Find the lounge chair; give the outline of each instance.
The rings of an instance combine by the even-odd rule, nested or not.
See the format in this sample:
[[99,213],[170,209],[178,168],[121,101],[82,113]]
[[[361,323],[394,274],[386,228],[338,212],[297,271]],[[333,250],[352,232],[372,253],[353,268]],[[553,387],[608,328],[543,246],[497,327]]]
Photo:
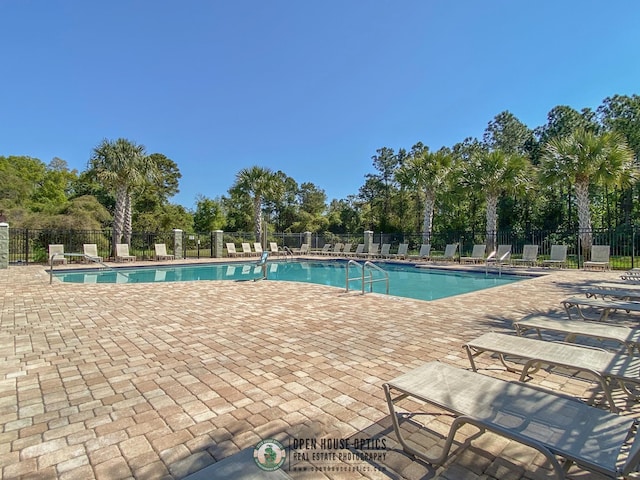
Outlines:
[[352,243],[345,243],[343,248],[341,252],[341,256],[349,256],[353,253],[351,252],[352,244]]
[[155,259],[158,260],[174,260],[175,256],[167,253],[166,246],[166,244],[162,243],[158,244],[154,244],[155,251]]
[[452,244],[446,244],[444,254],[440,256],[431,255],[431,261],[454,261],[458,248],[458,243]]
[[325,243],[322,248],[323,249],[316,250],[312,250],[308,253],[322,255],[328,253],[331,248],[331,244],[327,243]]
[[229,257],[236,257],[241,256],[241,253],[236,251],[236,248],[234,243],[226,243],[227,253]]
[[[627,301],[621,300],[606,300],[594,298],[578,297],[571,297],[561,301],[569,318],[572,318],[571,313],[572,308],[575,309],[581,319],[586,320],[593,320],[606,321],[611,311],[619,310],[623,310],[628,313],[633,312],[640,312],[640,302]],[[586,307],[600,312],[599,318],[592,318],[585,315],[583,309]]]
[[280,251],[276,242],[270,242],[270,247],[269,252],[270,250],[271,255],[278,256],[282,254],[283,252]]
[[241,252],[243,256],[252,256],[256,253],[252,251],[250,243],[246,242],[242,242],[244,243],[241,243],[242,252]]
[[370,259],[375,258],[380,256],[380,244],[378,243],[372,243],[371,245],[371,249],[367,252],[363,252],[359,254],[356,255],[361,258],[366,258]]
[[[565,478],[565,471],[574,463],[588,470],[615,478],[619,475],[625,476],[634,471],[640,463],[640,441],[635,440],[627,453],[627,443],[635,433],[635,419],[599,409],[560,394],[542,390],[525,384],[513,383],[461,369],[438,362],[430,362],[406,373],[383,385],[394,431],[405,452],[437,467],[449,459],[456,432],[464,424],[475,425],[482,433],[486,430],[534,449],[544,455],[558,478]],[[455,416],[440,455],[433,455],[433,446],[428,453],[408,444],[401,432],[399,419],[394,404],[407,396],[446,410]],[[562,466],[557,457],[565,460]]]
[[309,244],[303,244],[299,247],[301,248],[296,248],[292,249],[292,251],[294,254],[301,255],[305,255],[310,253],[309,248]]
[[381,258],[385,258],[386,259],[390,258],[390,252],[391,244],[387,243],[384,243],[381,248],[378,256]]
[[640,328],[633,328],[621,325],[613,325],[600,322],[596,322],[580,320],[573,320],[542,315],[533,315],[512,323],[518,335],[523,336],[530,330],[536,330],[538,338],[542,339],[541,331],[543,330],[563,334],[565,342],[575,342],[577,337],[583,337],[593,339],[604,340],[618,343],[624,345],[631,356],[636,349],[640,354]]
[[[617,382],[629,396],[635,397],[627,385],[634,389],[640,386],[640,358],[618,353],[614,353],[590,347],[552,342],[498,333],[489,332],[469,342],[465,346],[472,370],[477,370],[474,358],[484,353],[498,354],[500,360],[508,371],[520,373],[520,381],[525,381],[531,367],[536,371],[542,365],[547,365],[551,367],[562,367],[591,376],[601,387],[612,412],[617,411],[613,398],[610,384]],[[508,365],[505,360],[507,356],[511,358],[516,358],[524,361],[524,366],[519,370]]]
[[512,259],[512,264],[516,265],[521,265],[536,266],[539,246],[537,245],[524,245],[523,249],[523,253],[521,258],[516,258]]
[[83,252],[85,256],[85,260],[92,262],[102,262],[104,257],[99,256],[97,249],[97,244],[83,244]]
[[559,266],[561,269],[567,266],[567,245],[552,245],[551,247],[550,258],[542,261],[542,265],[550,267],[553,266]]
[[618,288],[602,287],[596,284],[596,285],[589,286],[584,288],[585,295],[589,298],[612,299],[630,301],[640,301],[640,289],[632,289],[628,288],[623,285],[619,285]]
[[254,242],[254,249],[255,253],[259,256],[261,256],[263,252],[262,246],[260,242]]
[[497,250],[492,251],[485,260],[485,265],[505,265],[510,264],[511,254],[511,245],[499,245]]
[[129,244],[116,244],[116,256],[115,258],[116,262],[136,261],[136,256],[130,255],[129,250]]
[[403,243],[399,244],[397,252],[394,254],[390,254],[390,258],[392,258],[398,260],[403,259],[401,260],[407,259],[408,255],[408,244],[406,243]]
[[609,262],[610,260],[610,245],[595,245],[591,247],[591,260],[583,262],[584,269],[596,269],[609,270],[610,266]]
[[430,260],[431,244],[422,244],[419,253],[416,255],[410,255],[409,258],[413,260]]
[[343,255],[347,257],[357,257],[364,252],[364,243],[360,243],[356,246],[356,250],[352,252],[351,251],[347,252],[345,247],[343,254]]
[[471,263],[475,264],[483,262],[485,259],[486,245],[482,244],[478,244],[473,246],[472,252],[471,256],[461,257],[459,262],[463,264],[466,263]]
[[326,253],[323,253],[324,255],[331,256],[331,255],[336,256],[340,256],[342,252],[344,245],[344,244],[339,242],[334,244],[333,249],[329,249]]
[[67,260],[64,254],[64,244],[50,244],[48,248],[49,254],[49,261],[52,265],[56,263],[67,264]]
[[625,274],[621,275],[620,277],[623,281],[628,282],[633,282],[637,283],[640,282],[640,269],[634,268],[633,269],[626,271]]

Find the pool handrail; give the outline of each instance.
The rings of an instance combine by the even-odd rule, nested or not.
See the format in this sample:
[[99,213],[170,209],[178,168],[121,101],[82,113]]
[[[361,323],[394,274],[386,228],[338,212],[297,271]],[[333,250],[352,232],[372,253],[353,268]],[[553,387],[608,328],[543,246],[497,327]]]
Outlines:
[[50,272],[50,285],[52,284],[54,267],[54,262],[55,258],[60,256],[65,257],[81,257],[92,262],[100,264],[104,269],[114,270],[111,266],[107,265],[100,260],[97,260],[96,258],[83,253],[55,253],[50,256],[49,261],[50,269],[49,274]]
[[[363,295],[365,292],[365,286],[368,282],[371,293],[373,290],[373,282],[386,281],[386,294],[389,295],[389,277],[387,272],[379,266],[372,262],[367,261],[363,264],[351,259],[347,262],[346,273],[346,292],[349,292],[349,281],[358,280],[358,278],[349,278],[349,267],[353,265],[361,269],[361,291]],[[372,273],[370,272],[368,276],[366,275],[367,267],[370,269],[377,270],[384,274],[385,278],[374,279]]]

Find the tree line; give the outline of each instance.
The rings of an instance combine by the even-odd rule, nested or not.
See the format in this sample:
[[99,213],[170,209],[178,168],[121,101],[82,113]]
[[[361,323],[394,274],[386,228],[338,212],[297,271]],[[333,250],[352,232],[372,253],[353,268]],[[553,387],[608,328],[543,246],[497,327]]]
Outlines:
[[212,198],[199,194],[194,211],[169,201],[179,190],[180,172],[177,163],[160,153],[147,153],[144,146],[127,139],[103,140],[94,149],[84,171],[69,170],[66,161],[55,157],[49,164],[27,156],[0,157],[0,211],[13,227],[92,230],[111,226],[115,243],[129,242],[132,231],[161,232],[175,228],[201,233],[217,230],[253,232],[258,239],[266,219],[269,230],[281,232],[331,232],[336,234],[369,231],[421,233],[426,243],[433,231],[462,230],[486,231],[489,241],[497,230],[529,231],[534,230],[581,229],[584,243],[589,245],[591,228],[618,228],[632,225],[638,220],[638,159],[640,155],[640,95],[606,97],[596,110],[557,106],[548,113],[546,124],[530,129],[508,110],[500,113],[489,122],[481,139],[468,137],[454,145],[433,150],[419,141],[409,148],[380,147],[371,158],[374,172],[366,175],[363,184],[355,194],[328,202],[324,190],[310,182],[299,183],[284,173],[261,165],[243,169],[236,174],[235,182],[224,195]]

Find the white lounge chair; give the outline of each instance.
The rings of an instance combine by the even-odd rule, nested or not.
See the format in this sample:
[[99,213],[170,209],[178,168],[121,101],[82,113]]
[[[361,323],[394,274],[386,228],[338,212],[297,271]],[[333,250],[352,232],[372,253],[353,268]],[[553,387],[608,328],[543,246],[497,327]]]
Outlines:
[[[640,387],[640,358],[583,346],[558,343],[498,333],[489,332],[469,342],[465,346],[472,369],[477,370],[474,358],[486,352],[498,354],[500,360],[508,371],[520,373],[520,380],[524,382],[532,366],[535,372],[542,365],[547,365],[553,367],[564,367],[593,377],[600,385],[606,398],[610,408],[614,412],[618,410],[614,402],[611,390],[610,383],[618,382],[629,396],[636,397],[627,387],[628,383],[634,388]],[[505,357],[523,359],[524,364],[521,370],[507,364]]]
[[396,259],[398,260],[403,259],[401,260],[407,259],[408,255],[408,244],[406,243],[403,243],[399,244],[397,252],[394,254],[390,254],[390,258]]
[[[593,320],[606,321],[612,311],[619,310],[623,310],[628,313],[633,312],[640,312],[640,302],[627,301],[621,300],[605,300],[596,298],[576,297],[571,297],[561,301],[569,318],[572,318],[571,312],[573,308],[583,320]],[[583,308],[586,307],[600,312],[598,318],[592,318],[585,315]]]
[[378,243],[372,243],[370,248],[369,251],[360,253],[355,255],[361,258],[365,258],[369,259],[376,258],[380,256],[380,244]]
[[485,259],[486,245],[482,244],[477,244],[473,246],[471,256],[461,257],[459,262],[463,264],[467,263],[471,263],[475,264],[483,262]]
[[236,247],[234,243],[226,243],[227,253],[229,257],[236,257],[241,256],[241,252],[237,252]]
[[353,253],[351,251],[352,247],[352,243],[345,243],[341,253],[341,256],[349,256]]
[[550,267],[553,266],[557,266],[563,268],[567,266],[567,245],[552,245],[551,247],[550,258],[542,261],[542,265]]
[[96,262],[102,262],[104,257],[99,256],[97,249],[97,244],[83,244],[83,252],[87,261]]
[[[558,478],[565,478],[565,471],[574,463],[588,470],[616,478],[620,475],[625,476],[634,471],[640,463],[640,442],[636,436],[630,449],[626,451],[627,443],[635,433],[635,419],[608,412],[565,396],[518,383],[514,383],[460,369],[438,362],[430,362],[406,373],[383,385],[393,427],[399,442],[407,453],[437,467],[447,461],[457,430],[466,423],[479,428],[481,433],[486,430],[534,449],[544,455]],[[405,398],[414,398],[450,412],[455,418],[452,423],[441,454],[434,455],[432,446],[429,452],[417,449],[415,444],[409,444],[402,434],[395,404]],[[557,460],[564,459],[564,466]]]
[[446,244],[444,254],[439,256],[437,255],[435,256],[433,255],[429,258],[433,261],[454,261],[458,248],[458,243],[452,244]]
[[276,242],[270,242],[270,250],[271,255],[278,256],[282,254],[283,252],[280,251]]
[[338,242],[334,244],[333,248],[328,250],[327,252],[323,252],[323,254],[329,256],[334,255],[332,256],[337,256],[341,255],[344,245],[343,243]]
[[503,265],[510,264],[511,254],[511,245],[499,245],[497,250],[495,250],[489,254],[485,260],[485,265]]
[[343,252],[344,256],[349,257],[356,257],[361,255],[364,251],[364,243],[360,243],[356,246],[356,250],[354,252],[348,251],[350,252],[344,251]]
[[116,262],[136,261],[136,256],[130,255],[129,250],[129,244],[116,244],[116,256],[115,258]]
[[640,328],[633,328],[621,325],[612,325],[608,323],[596,322],[553,317],[545,315],[533,315],[514,322],[512,323],[518,335],[523,336],[530,330],[536,330],[538,338],[542,339],[541,330],[563,334],[565,342],[575,342],[578,337],[610,341],[624,345],[631,356],[636,349],[640,354]]
[[583,265],[585,269],[594,269],[609,270],[610,264],[610,245],[595,245],[591,247],[591,258],[589,261],[585,261]]
[[381,258],[385,258],[386,259],[390,258],[390,252],[391,244],[387,243],[384,243],[381,248],[378,256]]
[[260,242],[254,242],[254,252],[259,256],[261,256],[263,252],[262,246]]
[[241,252],[243,256],[253,256],[254,254],[254,252],[252,251],[250,243],[246,242],[242,242],[244,243],[241,243],[242,252]]
[[523,253],[521,258],[515,258],[511,260],[514,265],[536,266],[539,247],[538,245],[524,245],[523,249]]
[[158,244],[154,244],[155,254],[155,259],[158,260],[174,260],[175,256],[171,254],[168,254],[166,248],[166,244],[162,243]]
[[420,252],[416,255],[410,255],[409,258],[413,260],[430,260],[431,244],[422,244],[420,247]]
[[56,263],[66,264],[67,260],[64,254],[64,244],[50,244],[48,248],[49,257],[49,261],[52,265]]
[[316,250],[312,250],[308,253],[322,255],[328,253],[330,253],[329,252],[331,248],[331,244],[327,243],[325,243],[322,248],[323,249]]

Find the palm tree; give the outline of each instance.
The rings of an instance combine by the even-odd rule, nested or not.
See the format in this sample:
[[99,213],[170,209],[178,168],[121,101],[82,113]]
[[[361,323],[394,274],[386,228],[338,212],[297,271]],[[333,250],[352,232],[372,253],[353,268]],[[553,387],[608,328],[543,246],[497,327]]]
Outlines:
[[153,182],[156,174],[155,164],[151,158],[146,155],[144,146],[135,143],[123,138],[112,141],[105,139],[94,149],[89,164],[89,169],[94,177],[115,194],[116,199],[113,228],[113,245],[121,242],[123,235],[125,236],[125,243],[130,244],[131,240],[131,222],[132,216],[131,199],[136,187],[140,187]]
[[501,195],[509,193],[516,193],[528,183],[531,166],[529,160],[524,156],[517,154],[510,154],[499,149],[491,151],[482,150],[474,154],[465,168],[466,185],[476,188],[484,193],[486,202],[486,228],[487,244],[490,249],[494,249],[496,244],[496,234],[498,223],[497,205]]
[[396,172],[396,178],[402,185],[413,188],[422,193],[424,200],[424,209],[422,233],[422,243],[429,243],[432,235],[433,221],[437,197],[445,185],[452,168],[452,157],[446,150],[442,149],[437,152],[429,152],[427,148],[419,144],[413,147],[412,153]]
[[261,242],[262,228],[262,207],[264,200],[277,194],[281,185],[278,177],[270,169],[256,166],[243,169],[237,174],[235,187],[249,196],[253,206],[253,213],[255,240]]
[[551,138],[543,147],[540,166],[541,180],[543,184],[568,183],[573,185],[578,216],[578,225],[582,244],[585,251],[590,250],[592,239],[589,190],[591,184],[606,186],[628,187],[637,177],[638,171],[633,152],[622,135],[616,132],[606,132],[599,135],[590,130],[579,128],[567,136]]

